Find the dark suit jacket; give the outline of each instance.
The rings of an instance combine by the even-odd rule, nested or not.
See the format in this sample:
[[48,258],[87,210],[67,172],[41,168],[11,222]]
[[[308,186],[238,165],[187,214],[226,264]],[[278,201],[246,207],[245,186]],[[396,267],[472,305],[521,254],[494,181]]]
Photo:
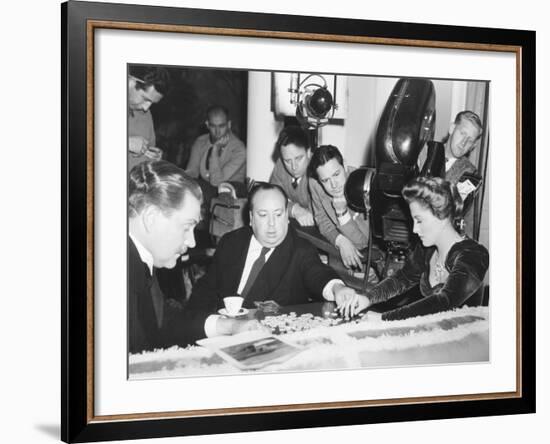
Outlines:
[[445,179],[455,184],[460,181],[460,180],[465,173],[476,173],[477,171],[474,165],[465,157],[461,157],[456,160],[451,167],[445,174]]
[[151,293],[152,278],[147,266],[141,259],[133,241],[129,238],[128,245],[128,337],[129,353],[136,353],[157,348],[165,348],[175,345],[185,346],[196,339],[190,325],[192,322],[181,309],[164,301],[163,320],[161,327],[158,326],[156,314]]
[[[309,242],[297,236],[293,228],[289,226],[289,231],[283,242],[274,250],[261,270],[244,303],[244,307],[254,308],[254,301],[274,300],[281,305],[289,305],[305,303],[315,300],[322,300],[322,290],[329,281],[338,277],[334,270],[321,262],[315,249]],[[230,295],[236,295],[244,267],[252,233],[251,227],[244,227],[223,236],[216,250],[212,264],[207,273],[194,287],[187,309],[213,313],[223,306],[223,298]]]

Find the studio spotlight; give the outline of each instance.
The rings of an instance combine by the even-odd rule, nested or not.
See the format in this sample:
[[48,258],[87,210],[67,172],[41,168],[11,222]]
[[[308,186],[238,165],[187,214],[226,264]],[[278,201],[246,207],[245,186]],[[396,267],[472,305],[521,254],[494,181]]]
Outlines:
[[298,121],[304,128],[311,129],[315,129],[328,124],[338,106],[334,101],[336,94],[336,86],[337,80],[335,75],[332,94],[328,89],[327,82],[324,76],[319,74],[311,74],[307,76],[301,81],[300,74],[293,74],[291,77],[291,84],[289,90],[291,97],[290,102],[296,106],[296,116]]

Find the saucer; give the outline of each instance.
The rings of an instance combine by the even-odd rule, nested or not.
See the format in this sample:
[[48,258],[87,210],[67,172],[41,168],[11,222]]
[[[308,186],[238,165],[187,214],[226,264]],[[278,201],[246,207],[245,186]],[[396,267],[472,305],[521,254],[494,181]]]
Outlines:
[[217,312],[221,315],[228,317],[238,317],[244,315],[248,313],[248,309],[244,308],[242,308],[234,315],[230,315],[225,308],[222,308]]

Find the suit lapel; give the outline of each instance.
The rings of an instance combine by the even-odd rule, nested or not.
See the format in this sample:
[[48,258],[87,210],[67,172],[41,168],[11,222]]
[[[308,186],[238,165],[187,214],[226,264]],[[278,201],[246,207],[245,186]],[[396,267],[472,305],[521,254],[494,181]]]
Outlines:
[[143,323],[144,330],[148,333],[149,336],[154,336],[158,330],[158,326],[151,293],[152,278],[148,266],[142,261],[136,248],[131,239],[129,239],[129,260],[133,262],[131,269],[135,271],[129,278],[135,280],[134,285],[137,293],[136,295],[137,299],[135,302],[137,305],[139,321]]
[[239,250],[233,252],[226,267],[222,272],[222,274],[229,277],[227,283],[229,288],[233,294],[237,294],[238,289],[244,268],[252,234],[252,230],[249,226],[247,230],[243,230],[243,240],[237,243]]

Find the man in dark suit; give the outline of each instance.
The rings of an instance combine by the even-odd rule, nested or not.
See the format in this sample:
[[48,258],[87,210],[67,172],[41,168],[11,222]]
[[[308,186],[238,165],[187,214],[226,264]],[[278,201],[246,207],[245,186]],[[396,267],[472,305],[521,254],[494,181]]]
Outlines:
[[158,285],[157,276],[158,271],[156,267],[150,267],[141,258],[135,240],[130,237],[128,241],[128,259],[129,311],[128,315],[129,325],[129,352],[134,353],[168,347],[174,345],[184,345],[189,342],[181,307],[167,302]]
[[[204,336],[204,332],[192,327],[207,315],[188,312],[176,303],[171,302],[161,291],[157,277],[159,268],[173,268],[178,260],[188,249],[195,246],[194,229],[200,218],[200,209],[202,194],[198,184],[183,171],[171,163],[163,161],[152,162],[148,161],[135,166],[130,173],[129,188],[128,290],[128,331],[129,353],[134,353],[177,345],[184,346]],[[229,319],[220,319],[218,330],[224,334],[230,334],[249,329],[261,327],[258,322]]]
[[[223,298],[232,295],[241,295],[244,299],[243,307],[253,308],[255,301],[273,300],[281,305],[289,305],[305,303],[316,300],[335,300],[339,305],[355,294],[354,290],[345,286],[333,269],[321,262],[315,248],[307,241],[297,236],[293,228],[289,227],[288,202],[286,194],[279,185],[263,183],[256,186],[249,194],[249,203],[251,227],[244,227],[226,234],[219,243],[213,262],[206,275],[196,284],[186,309],[204,313],[214,313],[223,306]],[[196,333],[202,328],[207,336],[214,336],[221,333],[216,326],[220,316],[211,315],[202,319],[197,318]]]

